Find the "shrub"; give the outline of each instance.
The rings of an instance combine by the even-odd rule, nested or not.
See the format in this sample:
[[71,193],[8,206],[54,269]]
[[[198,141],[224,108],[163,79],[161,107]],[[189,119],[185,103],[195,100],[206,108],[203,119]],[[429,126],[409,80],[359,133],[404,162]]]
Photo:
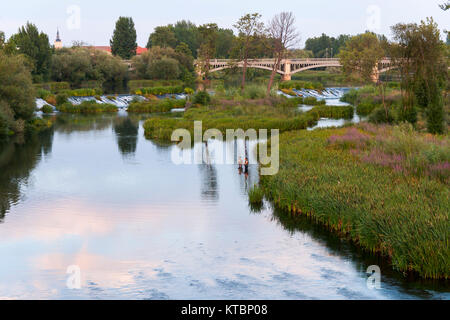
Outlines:
[[205,106],[210,104],[211,100],[211,98],[207,91],[199,91],[194,97],[193,103]]
[[164,100],[140,101],[136,101],[131,103],[128,108],[127,111],[131,113],[149,113],[168,112],[175,108],[184,108],[187,100],[181,99],[162,99]]
[[132,93],[139,95],[144,95],[149,94],[154,95],[158,95],[160,96],[168,94],[176,94],[183,93],[185,89],[181,86],[166,86],[164,87],[152,87],[142,88],[132,91]]
[[320,116],[321,117],[325,118],[338,119],[352,119],[354,114],[354,110],[352,106],[317,106],[311,110],[317,112]]
[[41,99],[45,100],[51,95],[53,94],[49,91],[44,89],[37,89],[36,92],[36,96]]
[[183,85],[181,84],[183,84],[181,80],[130,80],[128,84],[129,88],[130,88],[131,92],[133,92],[138,89],[142,88],[163,87],[178,87]]
[[61,105],[67,102],[68,101],[68,97],[67,93],[60,93],[56,95],[56,105]]
[[49,114],[47,113],[52,113],[53,111],[53,107],[52,107],[48,105],[44,105],[41,110],[44,113]]
[[53,105],[53,106],[57,104],[57,101],[55,95],[51,94],[52,95],[47,96],[45,100],[48,104]]
[[45,82],[47,83],[42,83],[34,84],[35,87],[39,90],[44,90],[48,91],[52,93],[58,93],[62,91],[69,90],[70,90],[70,84],[67,82]]
[[79,105],[74,105],[70,103],[66,103],[57,107],[57,110],[61,112],[70,113],[81,113],[85,114],[92,113],[115,112],[117,113],[118,109],[115,105],[109,104],[101,104],[94,101],[85,101]]
[[372,123],[378,124],[385,123],[389,123],[391,124],[395,122],[395,118],[391,110],[388,110],[387,116],[386,117],[386,112],[384,108],[383,107],[379,107],[375,109],[374,109],[370,115],[368,120]]
[[375,103],[367,101],[363,102],[361,102],[361,103],[357,105],[356,110],[358,115],[363,116],[367,116],[371,114],[374,109],[380,106],[381,105],[376,105]]
[[322,91],[324,88],[323,84],[319,82],[311,82],[295,80],[291,80],[293,81],[289,81],[281,82],[279,85],[279,89],[295,89],[300,90],[305,89]]

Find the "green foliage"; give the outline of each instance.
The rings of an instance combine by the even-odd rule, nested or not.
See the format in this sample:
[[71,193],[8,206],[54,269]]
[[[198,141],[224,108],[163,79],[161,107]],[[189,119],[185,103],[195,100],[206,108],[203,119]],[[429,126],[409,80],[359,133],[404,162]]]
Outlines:
[[193,103],[205,106],[210,104],[211,100],[211,98],[207,91],[200,91],[199,92],[198,91],[194,97],[193,102]]
[[149,66],[148,70],[148,74],[150,78],[155,79],[161,79],[165,80],[174,79],[178,79],[180,75],[180,70],[178,61],[174,59],[170,58],[163,58],[156,61]]
[[103,94],[103,90],[99,88],[89,89],[91,88],[84,88],[80,89],[72,90],[64,92],[67,96],[81,97],[98,96]]
[[263,190],[259,187],[255,185],[248,191],[249,201],[251,207],[257,211],[261,209],[263,205],[264,194]]
[[163,48],[172,47],[170,48],[175,48],[177,44],[177,38],[176,40],[174,29],[172,25],[167,25],[169,26],[157,26],[152,34],[150,34],[149,39],[147,45],[148,50],[149,48],[157,46]]
[[149,51],[133,58],[133,64],[135,68],[135,77],[139,79],[167,80],[172,79],[176,79],[180,80],[188,74],[194,72],[194,58],[181,50],[177,51],[169,47],[165,48],[157,47],[152,47]]
[[70,113],[79,113],[83,114],[100,113],[106,113],[117,112],[118,108],[114,105],[110,104],[101,104],[94,101],[85,101],[79,105],[74,105],[70,103],[66,103],[62,105],[56,107],[59,112]]
[[130,80],[128,84],[129,88],[130,88],[130,92],[134,92],[136,90],[141,88],[162,87],[178,87],[183,85],[182,81],[178,80]]
[[443,133],[445,129],[442,94],[448,80],[448,62],[447,49],[445,45],[441,40],[440,30],[432,18],[428,18],[419,24],[398,24],[392,27],[392,29],[396,43],[392,45],[391,52],[392,57],[398,68],[401,77],[402,83],[403,106],[404,114],[414,114],[415,103],[426,110],[428,131],[431,133]]
[[333,56],[337,56],[341,49],[350,38],[350,35],[340,35],[338,38],[330,37],[322,33],[321,37],[310,38],[306,40],[305,46],[305,50],[309,50],[312,51],[315,58],[329,58]]
[[41,110],[43,113],[48,114],[53,112],[53,108],[49,105],[44,105]]
[[316,112],[320,115],[321,118],[342,119],[352,119],[354,114],[354,110],[352,106],[317,106],[319,107],[314,107],[311,111]]
[[4,114],[4,117],[9,118],[12,116],[14,120],[20,120],[18,119],[28,120],[32,118],[35,107],[35,90],[32,84],[32,79],[30,71],[24,58],[19,55],[10,56],[5,54],[0,50],[0,104],[3,106],[0,112]]
[[94,86],[101,86],[108,91],[119,91],[123,89],[127,80],[127,67],[119,58],[111,56],[101,51],[88,48],[78,47],[67,49],[61,49],[56,51],[52,58],[52,79],[59,82],[56,88],[56,83],[50,84],[50,88],[46,86],[43,87],[54,92],[58,92],[69,89],[67,83],[70,83],[73,88],[79,88],[84,86],[91,87],[94,82]]
[[163,99],[161,100],[156,100],[136,102],[132,102],[129,106],[127,111],[131,113],[157,113],[168,112],[176,108],[184,108],[187,100],[181,99]]
[[371,101],[365,101],[358,104],[356,109],[359,116],[367,116],[371,114],[375,108],[380,107],[380,105],[375,103]]
[[137,38],[135,26],[132,18],[128,17],[121,17],[120,16],[116,24],[112,39],[110,41],[111,48],[112,54],[120,57],[123,59],[128,60],[135,56],[137,47],[136,38]]
[[361,77],[364,81],[369,82],[372,80],[373,70],[374,68],[384,55],[384,51],[380,39],[374,34],[370,32],[369,32],[352,37],[346,42],[339,55],[340,61],[343,67],[344,73],[350,76],[355,75]]
[[316,90],[321,91],[325,89],[322,83],[318,82],[311,82],[303,81],[293,80],[291,81],[285,81],[280,83],[279,85],[279,89],[295,89],[300,90],[305,89]]
[[35,88],[39,90],[41,89],[46,90],[52,93],[57,93],[61,91],[68,90],[70,90],[70,83],[68,82],[45,82],[47,83],[42,83],[34,84]]
[[369,121],[372,123],[379,124],[386,123],[391,124],[395,122],[396,120],[394,115],[393,114],[389,109],[386,115],[386,110],[382,107],[377,107],[370,113],[369,117]]
[[145,134],[147,138],[170,141],[172,133],[175,129],[181,128],[186,129],[193,133],[194,125],[194,121],[202,121],[202,129],[205,131],[210,128],[219,129],[224,135],[227,129],[241,129],[245,130],[250,129],[279,129],[281,133],[284,131],[305,129],[316,124],[320,117],[317,112],[312,111],[302,114],[297,113],[295,110],[264,105],[239,105],[231,107],[215,106],[188,109],[181,118],[154,117],[147,120],[144,124]]
[[[394,269],[404,272],[416,272],[423,278],[449,278],[450,260],[448,246],[449,214],[450,208],[448,199],[450,195],[448,185],[427,177],[419,178],[376,164],[358,160],[350,151],[334,147],[328,142],[331,135],[339,136],[346,133],[348,129],[301,131],[283,133],[280,137],[280,169],[278,174],[273,176],[263,176],[260,183],[267,197],[277,207],[294,213],[307,215],[341,235],[346,235],[368,251],[380,253],[388,257]],[[371,137],[372,129],[364,135]],[[405,133],[405,138],[412,135]]]
[[67,102],[67,101],[69,97],[70,96],[66,93],[61,93],[56,95],[56,105],[61,105]]
[[35,25],[28,22],[26,25],[20,28],[18,33],[11,36],[10,41],[17,50],[18,53],[23,54],[29,58],[33,66],[32,69],[32,74],[35,81],[40,82],[47,79],[50,73],[51,57],[51,50],[48,37],[45,33],[39,31]]
[[156,87],[140,88],[133,91],[132,92],[133,94],[142,95],[158,95],[173,94],[177,94],[185,92],[183,86],[165,86],[163,87]]

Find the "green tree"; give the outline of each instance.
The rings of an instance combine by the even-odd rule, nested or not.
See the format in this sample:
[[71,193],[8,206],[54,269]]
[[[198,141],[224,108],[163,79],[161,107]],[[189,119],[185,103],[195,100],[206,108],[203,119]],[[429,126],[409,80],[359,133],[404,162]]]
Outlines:
[[216,23],[212,23],[208,24],[201,25],[198,29],[200,35],[201,41],[199,52],[199,57],[201,60],[201,67],[207,81],[209,74],[210,64],[210,60],[215,56],[216,52],[216,46],[218,34],[218,27]]
[[339,55],[340,61],[343,67],[343,71],[348,75],[354,75],[358,76],[365,81],[368,82],[372,80],[375,68],[384,55],[384,51],[379,39],[375,34],[368,32],[355,36],[349,39],[341,50]]
[[113,55],[119,56],[123,59],[127,60],[136,55],[137,44],[136,41],[137,38],[135,26],[132,17],[120,17],[116,23],[116,24],[112,39],[110,40],[111,50]]
[[262,16],[258,13],[256,13],[243,15],[234,26],[238,31],[239,34],[236,42],[238,45],[240,56],[243,62],[243,67],[241,89],[244,90],[245,86],[247,70],[248,63],[248,59],[254,57],[255,52],[254,48],[256,45],[256,41],[260,35],[264,32],[264,23],[260,21]]
[[403,102],[403,109],[411,108],[416,100],[424,109],[427,117],[427,128],[430,133],[443,133],[445,129],[444,123],[445,117],[443,99],[443,89],[445,88],[448,75],[447,72],[446,49],[445,45],[440,38],[440,32],[437,25],[430,17],[426,22],[422,21],[420,25],[414,24],[398,24],[392,27],[394,38],[396,42],[393,46],[392,55],[395,63],[400,70],[402,81],[402,95],[406,96]]
[[163,80],[178,79],[180,75],[180,69],[178,61],[172,58],[164,57],[163,58],[155,61],[149,66],[148,73],[151,79],[161,79]]
[[172,25],[167,25],[169,26],[160,26],[156,27],[154,31],[149,37],[148,43],[147,44],[147,48],[152,48],[150,47],[158,46],[163,48],[172,47],[170,48],[175,48],[177,44],[177,38],[176,40],[174,29]]
[[29,58],[33,65],[32,72],[33,77],[36,82],[40,82],[48,79],[50,72],[50,68],[52,51],[49,42],[48,36],[44,33],[39,31],[35,25],[28,22],[27,24],[19,29],[18,33],[13,35],[10,39],[10,48],[16,48],[16,50],[19,54],[23,54]]
[[346,41],[351,37],[347,35],[341,35],[337,38],[327,36],[326,34],[322,34],[320,37],[310,38],[306,40],[305,45],[305,50],[312,51],[315,58],[329,58],[339,55],[340,49],[344,46]]
[[[135,77],[141,79],[179,79],[185,77],[190,78],[187,74],[192,72],[194,68],[193,65],[193,57],[186,54],[186,47],[183,45],[179,45],[176,50],[169,47],[168,48],[154,47],[150,48],[149,51],[139,56],[133,57],[133,64],[135,67]],[[174,66],[176,63],[176,69]]]
[[5,35],[3,31],[0,31],[0,49],[2,49],[5,43]]
[[63,81],[70,82],[72,87],[77,88],[81,87],[87,81],[99,81],[105,91],[119,91],[123,88],[127,79],[127,67],[120,58],[109,55],[101,51],[89,48],[77,47],[67,48],[56,51],[52,58],[52,80],[57,81]]
[[32,118],[35,107],[35,93],[32,81],[32,77],[29,66],[22,55],[8,55],[0,50],[0,120],[3,124],[3,131],[6,123],[10,130],[20,131],[24,129],[19,124],[21,120],[28,120]]
[[216,58],[227,59],[230,57],[230,52],[232,48],[235,39],[235,35],[231,29],[225,29],[219,28],[217,33],[216,50]]
[[189,21],[183,20],[178,22],[174,25],[173,30],[178,44],[183,43],[187,44],[194,57],[197,57],[197,52],[199,48],[200,39],[197,26],[193,23]]

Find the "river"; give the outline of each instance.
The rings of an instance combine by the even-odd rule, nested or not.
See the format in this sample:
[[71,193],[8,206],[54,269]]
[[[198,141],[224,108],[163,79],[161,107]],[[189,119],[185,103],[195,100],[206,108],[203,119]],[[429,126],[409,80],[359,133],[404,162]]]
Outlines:
[[[449,288],[441,283],[406,280],[378,258],[364,253],[345,241],[341,240],[304,218],[294,218],[272,209],[268,202],[260,212],[254,212],[248,205],[247,189],[258,181],[257,167],[251,165],[249,176],[240,175],[233,165],[176,165],[171,162],[172,147],[144,139],[142,120],[120,113],[116,115],[82,116],[58,115],[53,130],[27,140],[11,142],[0,146],[0,299],[304,299],[450,299]],[[381,269],[381,289],[368,288],[366,270],[371,265],[379,265]],[[80,289],[68,288],[68,269],[80,271]]]

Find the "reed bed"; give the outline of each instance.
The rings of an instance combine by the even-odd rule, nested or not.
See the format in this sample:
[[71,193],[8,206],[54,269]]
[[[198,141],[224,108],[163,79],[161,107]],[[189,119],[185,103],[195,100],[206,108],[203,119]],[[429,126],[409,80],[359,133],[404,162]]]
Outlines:
[[443,180],[439,177],[426,174],[416,174],[407,170],[396,170],[391,166],[391,162],[379,163],[369,158],[365,160],[363,153],[376,149],[392,155],[397,154],[405,158],[393,158],[396,164],[421,163],[412,158],[427,158],[431,168],[434,164],[441,170],[446,167],[443,163],[449,163],[448,138],[421,135],[401,128],[381,127],[365,124],[359,127],[308,131],[295,131],[283,133],[280,137],[280,170],[278,175],[261,177],[261,185],[267,198],[273,202],[275,206],[295,214],[305,214],[339,234],[352,240],[368,251],[382,254],[388,258],[393,268],[401,272],[414,274],[424,278],[445,279],[450,278],[450,227],[449,214],[450,210],[448,178]]

